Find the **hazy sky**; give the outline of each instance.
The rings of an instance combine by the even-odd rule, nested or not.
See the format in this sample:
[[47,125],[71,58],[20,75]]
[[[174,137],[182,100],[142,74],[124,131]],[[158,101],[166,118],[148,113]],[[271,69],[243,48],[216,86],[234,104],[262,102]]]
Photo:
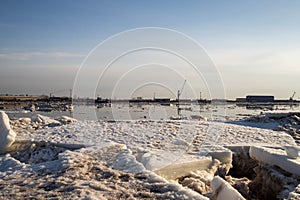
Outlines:
[[[279,98],[289,98],[294,91],[298,92],[295,97],[300,98],[300,1],[296,0],[285,1],[281,0],[223,1],[206,1],[202,0],[190,1],[162,0],[140,1],[89,1],[70,0],[28,1],[0,0],[0,93],[47,94],[52,92],[58,95],[66,93],[72,88],[77,71],[83,60],[94,47],[109,37],[125,30],[144,27],[159,27],[172,29],[185,34],[197,41],[206,51],[218,68],[223,80],[227,99],[243,96],[247,94],[272,94]],[[143,90],[139,87],[139,95],[143,95]],[[169,96],[168,92],[159,94]],[[180,86],[184,79],[179,79]],[[209,97],[204,90],[203,95]],[[134,76],[129,80],[134,81]],[[149,96],[151,92],[144,95]]]

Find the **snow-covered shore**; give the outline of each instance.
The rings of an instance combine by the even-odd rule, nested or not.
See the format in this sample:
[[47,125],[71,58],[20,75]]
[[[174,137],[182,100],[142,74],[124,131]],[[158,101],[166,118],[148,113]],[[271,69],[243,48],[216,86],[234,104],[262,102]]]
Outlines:
[[[20,199],[24,197],[70,199],[148,199],[208,199],[223,199],[228,197],[239,198],[242,193],[248,199],[251,191],[243,193],[246,188],[251,188],[251,180],[245,181],[228,176],[228,172],[234,163],[237,162],[236,158],[244,153],[246,164],[248,159],[252,162],[255,157],[251,158],[249,154],[250,148],[243,148],[253,146],[258,148],[279,149],[284,152],[284,147],[296,146],[295,140],[286,132],[215,122],[179,120],[162,120],[158,121],[144,120],[113,122],[115,121],[79,121],[68,119],[63,123],[59,121],[53,121],[39,116],[39,120],[35,119],[28,120],[22,119],[11,121],[12,127],[17,133],[16,142],[10,149],[10,153],[1,157],[0,170],[2,193],[0,198],[13,199]],[[258,173],[262,171],[259,166],[272,165],[256,159],[255,163]],[[224,183],[215,175],[221,176],[239,190],[232,189],[230,184]],[[294,176],[292,185],[296,187],[298,178]],[[294,188],[290,185],[288,192],[292,192]],[[286,157],[286,153],[281,153],[281,157]],[[293,195],[297,197],[296,188]],[[281,194],[287,198],[289,194]],[[252,181],[252,185],[258,184]],[[239,186],[242,182],[244,187]],[[36,127],[31,129],[30,125]],[[237,170],[234,165],[233,170]],[[279,188],[277,192],[281,192]]]
[[33,139],[39,141],[45,141],[69,143],[81,143],[99,146],[104,142],[109,142],[111,141],[126,145],[131,149],[136,149],[139,147],[150,150],[157,149],[167,150],[168,149],[185,149],[190,148],[198,150],[204,145],[218,145],[241,144],[256,144],[289,145],[295,145],[293,138],[284,132],[270,130],[224,123],[218,122],[214,122],[179,120],[152,121],[148,120],[135,120],[131,121],[79,121],[75,123],[52,127],[48,127],[34,131],[20,131],[16,139]]
[[300,144],[300,112],[289,112],[275,111],[277,112],[271,111],[273,112],[267,112],[259,114],[261,115],[252,116],[248,118],[243,119],[243,120],[231,122],[231,123],[241,125],[247,126],[256,127],[267,129],[270,129],[278,131],[284,131],[290,134],[295,140],[298,145]]

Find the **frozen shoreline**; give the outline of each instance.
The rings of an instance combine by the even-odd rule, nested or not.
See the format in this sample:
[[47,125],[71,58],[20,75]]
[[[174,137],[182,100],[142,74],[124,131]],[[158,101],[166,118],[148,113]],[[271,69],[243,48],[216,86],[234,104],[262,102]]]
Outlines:
[[[253,146],[263,146],[281,148],[285,146],[296,146],[294,139],[285,132],[242,126],[217,122],[191,121],[183,120],[143,121],[139,120],[133,121],[110,122],[104,121],[70,121],[64,125],[56,126],[42,126],[36,130],[26,130],[23,125],[29,122],[21,118],[18,122],[12,122],[17,133],[16,140],[46,141],[43,146],[39,142],[18,153],[12,153],[1,158],[0,175],[7,178],[1,184],[5,191],[25,191],[29,189],[26,185],[22,185],[22,177],[36,177],[32,181],[40,181],[38,190],[32,190],[32,195],[39,194],[43,196],[50,194],[59,197],[69,194],[67,185],[62,182],[53,180],[56,186],[47,192],[42,189],[52,181],[41,181],[46,176],[53,176],[58,173],[60,177],[65,177],[66,182],[73,180],[76,186],[74,190],[79,191],[72,197],[81,198],[100,199],[101,195],[105,199],[114,198],[149,198],[162,199],[166,198],[175,199],[206,199],[201,193],[210,196],[217,196],[210,188],[210,182],[216,174],[225,175],[229,170],[232,160],[231,150],[226,147]],[[71,163],[83,163],[89,160],[93,160],[94,165],[104,165],[100,167],[114,174],[121,174],[109,180],[95,179],[96,174],[92,169],[81,170],[89,167],[84,164],[75,166]],[[90,147],[67,152],[63,145],[55,146],[54,143],[86,144]],[[207,169],[197,167],[197,162],[207,159]],[[118,184],[122,185],[114,189],[107,189],[107,185]],[[191,162],[196,166],[189,169],[182,164]],[[165,173],[176,169],[180,169],[175,176]],[[71,171],[79,176],[77,178],[65,171]],[[135,185],[136,189],[128,190],[129,185]],[[142,194],[138,195],[137,188],[141,188]],[[89,174],[85,179],[81,176],[85,173]],[[59,169],[53,168],[54,164],[60,166]],[[124,180],[120,176],[131,177]],[[222,187],[226,185],[216,180]],[[14,192],[14,197],[18,198],[18,193]],[[8,183],[16,184],[9,188]],[[169,179],[177,179],[168,181],[162,177]],[[99,184],[100,190],[94,184]],[[213,160],[217,158],[222,162]],[[121,190],[125,196],[120,195]],[[137,178],[141,174],[142,179]],[[20,158],[24,159],[20,163]],[[32,155],[25,158],[28,154]],[[98,183],[102,180],[103,184]],[[50,123],[58,123],[54,121]]]
[[280,111],[274,112],[275,111],[271,112],[261,113],[260,115],[254,116],[249,117],[242,120],[229,122],[228,123],[240,125],[245,126],[256,127],[258,128],[269,129],[277,131],[282,131],[286,132],[292,136],[298,145],[300,144],[300,112],[284,112]]

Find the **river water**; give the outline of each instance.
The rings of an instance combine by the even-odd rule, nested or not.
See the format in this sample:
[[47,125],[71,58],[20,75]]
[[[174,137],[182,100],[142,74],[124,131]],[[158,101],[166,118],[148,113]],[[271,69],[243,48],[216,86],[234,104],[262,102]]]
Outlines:
[[117,103],[119,104],[105,105],[106,104],[98,105],[75,105],[73,111],[63,111],[41,112],[38,111],[34,112],[30,112],[19,109],[11,109],[5,110],[8,114],[10,118],[30,117],[39,114],[51,117],[68,116],[81,120],[154,120],[176,119],[180,116],[187,119],[194,119],[207,118],[208,120],[219,121],[233,121],[242,119],[253,115],[257,115],[262,112],[275,111],[285,111],[283,112],[291,111],[299,111],[299,105],[278,105],[254,106],[248,107],[244,105],[233,104],[220,105],[206,104],[202,105],[196,104],[189,104],[177,106],[173,104],[168,105],[152,104],[135,104]]

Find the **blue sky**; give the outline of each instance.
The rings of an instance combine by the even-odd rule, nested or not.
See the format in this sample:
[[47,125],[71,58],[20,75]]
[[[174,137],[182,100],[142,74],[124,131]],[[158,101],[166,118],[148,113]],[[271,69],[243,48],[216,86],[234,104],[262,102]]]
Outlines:
[[300,73],[300,11],[300,1],[287,1],[280,0],[264,1],[156,1],[81,1],[77,0],[55,1],[26,1],[2,0],[0,8],[0,93],[21,93],[40,94],[72,87],[76,73],[82,61],[92,48],[110,36],[129,29],[144,27],[160,27],[173,29],[191,37],[204,47],[218,67],[223,79],[227,97],[232,98],[249,94],[272,94],[280,98],[288,98],[294,90],[300,95],[299,77]]

